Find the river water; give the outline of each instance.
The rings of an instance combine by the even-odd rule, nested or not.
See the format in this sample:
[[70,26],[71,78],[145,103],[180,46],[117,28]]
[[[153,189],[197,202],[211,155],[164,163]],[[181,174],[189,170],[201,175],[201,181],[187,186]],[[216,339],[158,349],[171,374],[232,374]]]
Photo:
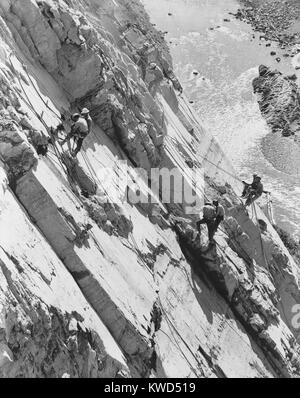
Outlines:
[[[270,131],[260,113],[255,95],[253,94],[252,81],[258,74],[258,66],[262,64],[275,68],[286,74],[295,73],[291,58],[282,57],[283,51],[275,43],[271,43],[271,47],[266,47],[266,42],[259,38],[259,33],[253,32],[251,26],[234,18],[229,12],[235,12],[239,6],[238,1],[232,0],[142,0],[153,22],[160,30],[168,32],[165,36],[170,48],[174,63],[174,69],[184,87],[185,93],[199,114],[205,127],[215,136],[234,165],[240,178],[250,181],[253,173],[261,174],[265,189],[272,191],[274,214],[276,223],[299,238],[300,228],[300,207],[298,203],[300,196],[300,175],[295,167],[296,161],[300,171],[299,155],[288,139],[274,136]],[[270,51],[276,51],[276,57],[270,55]],[[276,60],[277,56],[281,57],[280,64]]]

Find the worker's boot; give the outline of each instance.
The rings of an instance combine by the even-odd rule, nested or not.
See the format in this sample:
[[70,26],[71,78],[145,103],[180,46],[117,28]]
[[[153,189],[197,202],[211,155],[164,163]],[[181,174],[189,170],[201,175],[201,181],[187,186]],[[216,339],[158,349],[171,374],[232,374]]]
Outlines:
[[246,198],[248,194],[249,190],[247,186],[246,185],[242,193],[241,198]]

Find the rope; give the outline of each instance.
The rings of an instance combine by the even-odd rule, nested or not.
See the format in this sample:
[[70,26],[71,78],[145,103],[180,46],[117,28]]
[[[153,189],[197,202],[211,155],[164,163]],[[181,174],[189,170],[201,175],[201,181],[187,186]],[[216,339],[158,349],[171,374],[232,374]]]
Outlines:
[[[198,121],[193,113],[190,108],[190,106],[187,102],[186,98],[183,95],[181,96],[180,97],[186,106],[186,109],[187,107],[189,113],[191,116],[190,120],[195,122],[194,123],[198,126],[200,126],[200,125],[199,121]],[[183,109],[182,105],[180,104],[180,100],[179,103],[182,109]]]
[[[224,316],[224,323],[229,326],[238,337],[251,349],[252,349],[251,345],[243,338],[241,334],[236,331],[227,320],[227,316],[230,310],[232,313],[232,310],[227,302],[225,301],[227,308],[226,312]],[[233,260],[231,260],[229,256],[226,254],[224,249],[218,244],[217,243],[218,246],[224,254],[231,262],[235,267],[236,269],[237,267]],[[283,307],[282,303],[280,303],[283,313],[287,322],[287,317],[285,313],[284,307]],[[252,270],[250,269],[247,270],[252,274],[252,276],[256,277],[256,276]],[[263,249],[264,257],[267,264],[267,260],[264,252],[263,245],[262,247],[262,251]],[[275,286],[276,286],[275,282],[272,276],[269,271],[269,273]],[[288,326],[288,321],[287,324]]]
[[[25,90],[21,81],[19,73],[18,73],[13,65],[11,59],[11,55],[13,54],[10,54],[8,58],[11,66],[17,77],[20,87],[24,94],[26,98],[24,98],[22,94],[18,91],[17,93],[28,107],[29,108],[33,111],[36,116],[40,119],[40,115],[38,115],[31,102]],[[47,127],[48,129],[48,126]]]
[[[244,256],[243,259],[245,260],[246,264],[250,265],[252,264],[252,260],[251,258],[245,250],[241,247],[239,243],[236,239],[234,235],[231,235],[230,237],[235,243],[238,247],[237,251],[238,250],[240,250],[244,253],[243,256]],[[164,220],[171,228],[173,224],[174,226],[174,220],[170,219],[169,220],[169,221]],[[221,227],[217,228],[226,235],[228,235],[228,232],[221,228]],[[255,278],[256,276],[251,269],[252,268],[248,268],[248,270]],[[223,223],[226,224],[228,229],[230,230],[230,227],[228,223],[226,223],[226,220],[223,220]],[[204,197],[206,201],[209,201],[209,199],[204,193]],[[183,220],[187,222],[191,220],[188,219],[187,220]],[[241,201],[243,205],[244,205],[242,201]],[[164,240],[166,241],[165,237]],[[246,256],[247,260],[245,258]],[[171,216],[172,218],[172,213]]]
[[[105,188],[101,181],[98,177],[97,174],[94,169],[90,162],[86,153],[84,150],[80,151],[80,152],[87,166],[92,179],[95,185],[99,185],[101,186],[103,191],[108,198],[111,199],[111,198],[108,192]],[[94,178],[93,176],[94,174]]]
[[[28,76],[27,68],[19,59],[15,53],[10,53],[8,57],[10,64],[17,77],[19,84],[26,98],[26,100],[25,102],[36,115],[42,123],[46,128],[48,131],[48,127],[46,124],[43,120],[41,116],[39,115],[35,109],[24,88],[22,81],[21,81],[19,72],[17,72],[11,60],[12,55],[14,55],[22,65],[24,69]],[[35,87],[34,86],[35,91],[37,91]]]
[[[48,133],[49,133],[49,128],[47,124],[45,122],[41,115],[38,114],[28,96],[20,78],[20,77],[12,63],[11,59],[12,53],[9,56],[9,61],[12,68],[16,73],[17,78],[20,86],[26,98],[25,102],[28,107],[32,110],[38,119],[43,125]],[[57,158],[62,168],[66,173],[66,174],[74,180],[72,176],[67,167],[62,163],[59,151],[56,146],[55,142],[52,142],[53,147]],[[95,179],[93,177],[93,173],[96,177],[96,174],[91,165],[87,157],[84,152],[85,151],[82,151],[82,155],[91,175],[91,180],[92,178],[94,185],[98,185]],[[99,183],[102,187],[107,196],[109,196],[107,192],[104,188],[100,180],[98,179],[97,179]],[[35,86],[34,87],[36,92],[39,94]],[[51,109],[48,105],[47,107],[51,110]]]
[[[231,324],[226,321],[227,316],[229,311],[233,311],[232,310],[227,302],[226,304],[227,306],[227,310],[224,317],[226,317],[225,318],[224,322],[234,331],[249,348],[251,348],[251,345],[244,339],[242,337],[231,325]],[[222,247],[222,246],[217,243],[217,245],[223,253],[230,261],[235,267],[237,269],[238,269],[236,265],[232,259],[230,258]],[[256,274],[249,268],[247,266],[247,271],[255,278],[256,278]],[[219,229],[226,235],[226,231],[225,231],[220,228]],[[246,256],[250,258],[246,252],[245,251]],[[186,277],[190,283],[189,279],[186,274]],[[170,220],[169,224],[172,223],[172,220]],[[241,246],[240,249],[244,251],[244,250]],[[168,241],[164,238],[165,241],[167,242]],[[235,239],[233,236],[232,238],[235,240]],[[236,243],[238,244],[237,240]],[[225,221],[226,220],[222,221],[225,222]],[[206,199],[207,201],[207,196]],[[246,263],[247,265],[247,260]]]
[[[193,371],[196,376],[198,375],[197,371],[194,368],[190,361],[185,354],[181,348],[179,344],[172,331],[172,328],[176,333],[177,335],[187,348],[201,369],[202,365],[202,364],[187,344],[177,329],[165,310],[162,304],[159,294],[158,293],[158,298],[161,310],[164,315],[168,325],[173,338],[173,340],[181,353],[183,357],[187,362]],[[140,255],[137,243],[132,233],[130,235],[134,246],[136,250],[135,251],[136,253],[142,260],[150,274],[155,278],[154,272],[150,270],[148,265],[145,261],[143,257],[143,256]],[[162,330],[159,330],[163,333],[169,338],[170,338],[170,336]],[[189,279],[186,275],[186,277],[190,283]]]
[[[39,97],[47,108],[48,109],[58,118],[61,119],[61,115],[57,113],[48,105],[48,101],[45,101],[43,97],[41,95],[39,91],[40,90],[37,90],[36,86],[28,72],[28,70],[27,66],[23,63],[22,64],[23,68],[25,71],[27,76],[33,87],[35,91],[38,95]],[[19,58],[17,57],[19,61],[20,62],[21,62]]]
[[174,340],[177,346],[184,357],[188,363],[195,374],[197,377],[197,372],[194,368],[193,366],[180,347],[178,341],[174,338],[174,334],[172,333],[172,329],[174,330],[177,335],[184,344],[195,360],[198,365],[199,365],[201,370],[203,365],[196,356],[187,344],[177,329],[167,313],[164,308],[161,301],[159,294],[158,295],[158,299],[160,306],[161,310],[164,315]]
[[[196,154],[204,160],[211,164],[226,174],[230,176],[236,180],[242,183],[243,183],[243,181],[234,175],[218,165],[214,163],[207,158],[207,156],[203,156],[199,154]],[[171,119],[171,123],[174,129],[179,133],[180,133],[177,127],[177,125],[176,127]],[[178,142],[171,136],[166,136],[166,138],[168,138],[174,141],[177,146]],[[256,209],[254,205],[254,208],[256,217],[257,219]],[[262,242],[262,238],[260,233],[261,242]],[[249,257],[247,253],[245,252],[247,256],[248,257]],[[266,258],[264,253],[264,257],[266,260]],[[263,248],[263,243],[262,245],[262,250]],[[244,251],[244,250],[242,247],[241,249]],[[272,224],[274,224],[274,219],[273,222]],[[267,261],[266,264],[268,267]],[[241,202],[243,203],[242,200]],[[237,241],[236,243],[238,243]],[[206,199],[207,201],[207,198]]]
[[[50,161],[54,163],[59,167],[60,167],[60,163],[59,162],[55,160],[57,157],[55,153],[56,152],[49,151],[48,149],[48,152],[46,156],[50,159],[48,160],[52,160]],[[56,158],[54,159],[50,157],[49,154],[50,154]]]
[[[18,91],[18,94],[24,102],[32,111],[45,128],[49,135],[49,128],[42,116],[38,114],[28,96],[20,78],[20,76],[13,65],[11,60],[12,52],[9,56],[9,61],[13,71],[15,71],[20,87],[24,94],[25,98]],[[52,138],[52,145],[55,152],[49,152],[53,155],[58,159],[58,163],[49,157],[49,159],[57,165],[60,165],[66,173],[72,180],[74,183],[74,179],[67,166],[62,163],[60,153],[55,142]],[[22,65],[29,79],[35,90],[47,108],[53,112],[60,120],[61,116],[54,112],[44,100],[39,93],[35,85],[29,75],[26,66],[21,62],[17,56],[16,57]],[[93,170],[96,177],[96,174],[91,165],[84,151],[82,151],[82,155],[85,162],[90,171],[93,182],[97,185],[95,180],[93,178]],[[94,234],[91,231],[91,235],[97,248],[104,254],[104,250],[97,240]],[[100,180],[98,179],[99,182],[108,197],[107,191],[104,188]],[[71,194],[73,191],[69,188],[68,188]],[[77,197],[79,201],[83,203],[81,199]],[[53,138],[51,133],[50,137]]]
[[268,216],[270,223],[274,226],[276,224],[274,218],[273,214],[272,203],[271,195],[269,192],[267,195],[267,206],[269,217]]
[[259,236],[261,245],[261,248],[263,256],[265,263],[266,266],[269,272],[271,277],[274,284],[275,286],[275,282],[273,277],[270,271],[270,267],[266,256],[264,247],[263,242],[262,236],[258,220],[258,218],[255,205],[253,201],[252,203],[252,207],[254,211],[255,217],[258,227]]
[[61,155],[57,147],[55,142],[52,143],[52,144],[57,157],[60,164],[62,168],[65,172],[67,175],[68,176],[74,181],[74,180],[67,166],[63,163],[61,159]]
[[92,231],[89,231],[89,232],[93,238],[94,242],[96,246],[100,252],[105,258],[104,252],[105,254],[105,251],[98,241],[95,235]]
[[[236,244],[238,248],[237,250],[241,250],[244,254],[244,256],[243,258],[247,265],[251,265],[252,264],[252,260],[251,258],[245,250],[245,249],[242,248],[237,240],[234,235],[231,235],[230,237],[232,242],[233,240],[235,244]],[[219,248],[223,251],[224,255],[230,259],[230,260],[234,265],[237,268],[236,264],[232,261],[219,244],[217,244]],[[220,228],[220,225],[218,229],[225,235],[228,235],[228,232],[221,227]],[[247,267],[247,269],[252,275],[252,276],[256,278],[256,276],[252,269]],[[224,218],[223,222],[227,227],[230,231],[230,227]],[[204,197],[206,201],[209,201],[209,199],[204,193]],[[169,223],[169,224],[173,222],[172,221],[170,218]],[[245,257],[249,260],[246,260],[244,257]]]
[[[172,329],[173,329],[180,338],[185,345],[200,367],[201,369],[202,365],[202,364],[191,350],[182,337],[173,323],[170,319],[166,311],[165,311],[160,298],[159,293],[158,294],[158,298],[161,310],[164,315],[173,338],[173,340],[183,357],[185,359],[196,376],[198,376],[198,374],[193,365],[187,357],[181,348],[177,340],[174,336]],[[137,243],[132,233],[130,234],[135,250],[136,254],[140,257],[143,263],[145,264],[146,268],[151,275],[154,279],[155,282],[155,273],[150,270],[148,265],[145,261],[143,257],[143,256],[140,255]],[[159,330],[163,333],[170,339],[170,336],[162,330]]]
[[[263,254],[266,265],[268,268],[270,275],[272,279],[273,283],[276,287],[278,290],[278,287],[271,273],[270,272],[270,268],[265,252],[264,248],[263,243],[262,237],[260,229],[259,229],[259,233],[261,244]],[[285,311],[283,304],[280,300],[279,302],[279,306],[281,307],[287,326],[289,326],[290,323],[286,314]],[[256,219],[258,223],[258,220],[256,210],[254,203],[253,203],[255,214]],[[278,268],[282,276],[284,277],[283,273],[280,268]],[[259,226],[257,227],[259,228]]]
[[[227,309],[225,313],[223,322],[242,340],[252,351],[252,347],[250,343],[249,345],[249,342],[243,338],[241,334],[235,329],[233,327],[227,320],[227,316],[229,312],[232,312],[232,310],[228,303],[225,300],[225,303],[227,307]],[[250,272],[255,276],[256,276],[251,270]],[[219,245],[218,245],[221,249],[222,251],[222,247]],[[266,351],[266,355],[268,358],[268,354]],[[236,266],[232,260],[231,261],[236,267]],[[284,309],[283,310],[284,312]]]
[[81,154],[83,159],[86,164],[86,165],[88,168],[90,175],[91,178],[94,184],[97,185],[97,183],[96,179],[93,178],[93,172],[90,166],[90,164],[87,159],[86,154],[84,151],[85,150],[80,151]]
[[[190,362],[181,348],[177,340],[177,339],[174,338],[174,335],[171,329],[169,324],[167,322],[170,331],[172,335],[173,339],[173,341],[171,338],[166,332],[161,329],[159,331],[165,335],[167,337],[168,337],[171,342],[175,342],[175,344],[177,347],[182,356],[186,361],[189,365],[191,369],[197,378],[198,378],[198,374],[196,370],[195,370],[193,366]],[[175,330],[175,327],[172,328]]]
[[[25,96],[25,99],[18,91],[18,94],[29,108],[35,114],[38,119],[42,124],[46,130],[49,135],[49,128],[42,116],[38,114],[33,105],[27,94],[22,82],[19,74],[16,70],[12,63],[11,59],[12,53],[10,53],[8,58],[11,66],[13,70],[14,70],[18,80],[20,87],[23,92]],[[59,152],[56,146],[55,142],[52,141],[52,144],[57,157],[62,168],[67,175],[71,175],[70,174],[67,167],[62,163]],[[51,138],[53,137],[50,134]]]
[[[22,65],[31,83],[39,97],[48,109],[55,114],[58,118],[62,117],[56,113],[53,109],[49,107],[48,103],[44,100],[37,89],[28,72],[27,66],[21,61],[15,53],[14,54]],[[203,156],[199,154],[196,154],[200,157],[218,169],[240,182],[242,182],[241,180],[231,173],[217,165],[208,159],[207,156]],[[39,119],[43,124],[48,131],[48,127],[46,124],[38,114],[35,110],[25,91],[21,81],[18,73],[16,73],[21,87],[26,97],[29,104],[30,104],[31,108]],[[110,58],[99,48],[100,53],[101,51],[101,56],[104,56],[106,62],[111,68],[116,81],[118,80],[112,66],[112,62]],[[200,125],[191,111],[189,106],[186,102],[186,98],[182,97],[183,101],[187,107],[187,109],[197,125]],[[11,59],[12,52],[9,57],[10,63],[14,70],[16,70],[12,64]],[[89,169],[91,171],[91,165],[85,160]],[[173,127],[179,132],[177,128],[171,120]],[[118,23],[121,27],[121,25],[114,15],[114,18]],[[172,137],[168,136],[166,137],[172,139]],[[87,46],[91,49],[93,47]],[[96,137],[95,133],[94,134]]]
[[[201,155],[197,153],[197,157],[198,156],[212,165],[226,174],[230,176],[236,180],[242,183],[242,180],[235,175],[229,172],[223,168],[209,160],[206,156]],[[180,133],[179,129],[175,125],[171,119],[171,124],[177,133]],[[168,135],[167,134],[166,138],[171,140],[177,145],[178,143],[174,138]]]
[[26,98],[26,103],[38,118],[43,125],[46,129],[47,133],[49,128],[43,119],[41,115],[38,114],[28,96],[25,90],[19,74],[15,69],[12,63],[11,59],[12,53],[11,53],[8,58],[11,66],[15,72],[20,86]]
[[[22,64],[23,68],[35,91],[44,104],[56,117],[61,118],[48,104],[40,94],[36,87],[36,86],[28,72],[27,66],[14,54],[21,64]],[[48,127],[41,115],[37,113],[26,92],[21,81],[19,74],[16,72],[17,77],[21,88],[27,100],[25,102],[35,114],[48,132]],[[96,181],[93,177],[93,173],[103,188],[106,195],[108,196],[107,192],[104,188],[102,183],[98,179],[94,170],[88,159],[86,153],[82,152],[82,156],[91,174],[91,177],[96,186]],[[241,182],[241,180],[231,173],[212,162],[208,158],[198,154],[202,159],[206,161],[233,178]],[[199,123],[191,111],[189,106],[188,106],[184,97],[182,99],[186,106],[195,123],[199,126]],[[65,169],[60,159],[60,154],[54,142],[53,144],[54,150],[59,162],[63,169]],[[262,251],[266,265],[269,268],[263,245],[261,233],[259,230]],[[101,49],[101,55],[104,56],[106,61],[109,66],[111,66],[111,61]],[[11,60],[12,52],[9,56],[9,61],[14,71],[15,69]],[[256,210],[255,205],[252,204],[257,222],[258,222]],[[132,235],[133,244],[137,247],[136,241]],[[116,81],[118,81],[114,71],[112,71],[115,77]],[[173,139],[175,141],[172,137],[167,136],[167,138]],[[172,121],[171,121],[173,126],[177,130]],[[68,176],[69,172],[66,166]],[[268,209],[270,205],[268,200]],[[149,269],[148,266],[147,264],[147,269]]]
[[[27,106],[31,109],[38,119],[42,124],[46,130],[49,135],[49,128],[42,116],[38,114],[28,96],[20,78],[19,74],[15,69],[12,63],[11,59],[12,53],[9,55],[9,61],[11,66],[16,73],[15,73],[17,77],[20,87],[24,94],[26,98],[26,99],[19,93],[18,93]],[[62,169],[71,180],[76,183],[74,179],[67,166],[63,163],[61,159],[61,155],[58,149],[54,140],[52,138],[51,143],[53,147],[55,154]],[[50,136],[53,138],[51,133]],[[70,192],[72,192],[71,189]],[[50,130],[51,132],[51,127]]]

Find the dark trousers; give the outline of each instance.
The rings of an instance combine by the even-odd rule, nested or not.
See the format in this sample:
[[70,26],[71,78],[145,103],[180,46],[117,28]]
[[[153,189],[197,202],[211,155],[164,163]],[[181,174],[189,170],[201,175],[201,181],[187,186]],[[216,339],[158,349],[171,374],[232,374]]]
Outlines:
[[216,217],[214,224],[214,233],[216,233],[220,224],[224,219],[224,217]]
[[47,154],[48,150],[48,146],[46,145],[38,145],[36,149],[38,155],[46,156],[45,155]]
[[245,205],[246,206],[250,206],[254,201],[258,199],[261,195],[259,195],[256,193],[255,192],[253,193],[250,192],[248,195]]
[[217,230],[220,224],[223,219],[223,217],[216,217],[216,219],[212,220],[203,219],[197,222],[197,227],[200,233],[200,226],[201,224],[205,224],[207,225],[208,233],[209,240],[212,241]]
[[81,138],[77,138],[75,139],[76,145],[75,154],[76,154],[81,150],[84,139],[85,138],[83,138],[79,137]]
[[257,199],[262,195],[260,194],[256,194],[258,193],[251,189],[251,184],[244,183],[244,189],[242,193],[242,197],[244,198],[248,198],[246,200],[245,206],[249,206]]
[[246,197],[249,192],[250,188],[250,184],[246,184],[245,182],[244,187],[242,194],[242,197]]
[[197,222],[197,226],[200,233],[200,226],[201,224],[205,224],[207,225],[208,233],[209,240],[212,241],[215,231],[215,220],[211,220],[203,219]]

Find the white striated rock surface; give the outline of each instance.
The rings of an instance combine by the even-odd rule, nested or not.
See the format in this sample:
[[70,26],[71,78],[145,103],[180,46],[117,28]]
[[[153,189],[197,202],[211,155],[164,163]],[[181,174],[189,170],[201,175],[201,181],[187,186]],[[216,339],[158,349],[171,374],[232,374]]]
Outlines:
[[[138,0],[70,1],[0,0],[1,67],[0,152],[1,157],[0,258],[0,376],[16,377],[298,377],[300,372],[297,332],[292,325],[292,307],[299,302],[299,268],[260,209],[256,209],[259,220],[263,220],[268,229],[261,233],[255,214],[246,212],[237,196],[241,189],[240,183],[222,170],[234,175],[228,154],[224,154],[217,143],[203,128],[193,110],[166,79],[154,98],[149,92],[150,73],[142,80],[137,51],[146,40],[152,45],[147,59],[157,63],[177,86],[176,78],[170,74],[171,60],[161,33],[154,30]],[[192,223],[181,221],[174,227],[160,215],[167,212],[186,217],[182,206],[155,204],[137,205],[121,202],[127,190],[138,180],[135,165],[149,171],[151,167],[178,168],[186,182],[191,185],[191,166],[205,169],[205,198],[218,194],[226,209],[227,219],[217,235],[217,247],[208,251],[206,229],[195,243],[191,238],[198,216],[191,216]],[[61,123],[56,115],[65,114],[67,129],[68,115],[79,108],[89,107],[94,121],[93,132],[84,142],[85,157],[78,155],[80,176],[67,176],[64,164],[59,162],[51,145],[47,157],[38,157],[31,143],[32,131],[40,131],[48,137],[50,127]],[[83,181],[97,184],[96,196],[87,198],[81,194]],[[129,178],[125,189],[116,189],[119,175]],[[124,175],[119,163],[127,159],[129,167],[128,176]],[[145,177],[140,184],[141,194],[147,195],[149,190]],[[118,204],[105,204],[103,199],[117,195]],[[110,180],[108,184],[102,174],[104,168],[110,168]],[[201,188],[197,193],[203,201]]]

